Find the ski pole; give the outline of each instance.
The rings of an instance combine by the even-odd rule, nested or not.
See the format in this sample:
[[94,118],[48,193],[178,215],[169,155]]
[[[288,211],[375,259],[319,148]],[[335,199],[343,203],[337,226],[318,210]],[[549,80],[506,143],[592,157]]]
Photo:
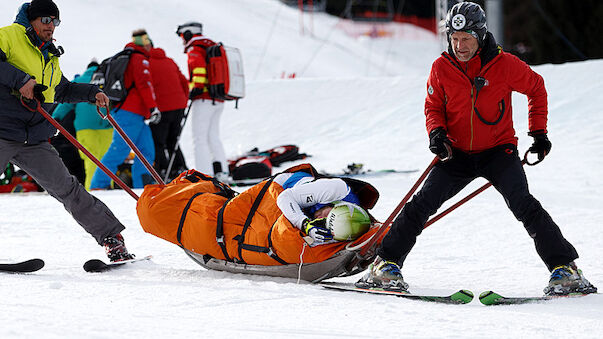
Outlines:
[[134,152],[139,159],[144,165],[157,182],[158,184],[165,185],[164,182],[156,171],[148,161],[142,154],[135,144],[132,141],[109,113],[109,107],[105,106],[106,111],[107,111],[106,115],[103,115],[99,107],[97,107],[97,111],[100,116],[104,119],[108,119],[110,123]]
[[[489,182],[479,188],[448,208],[437,215],[431,219],[425,224],[424,228],[426,228],[454,210],[466,202],[485,190],[489,188],[489,187],[493,185]],[[533,166],[541,162],[543,160],[538,160],[534,162],[528,162],[528,156],[529,150],[527,150],[522,161],[522,165],[526,164],[529,166]]]
[[23,97],[21,97],[21,101],[22,105],[32,112],[37,112],[41,114],[56,128],[77,148],[81,151],[92,161],[105,173],[111,177],[115,183],[116,183],[125,191],[136,200],[140,198],[132,191],[132,189],[126,185],[123,181],[112,172],[104,165],[82,145],[59,123],[46,111],[41,106],[40,102],[36,99],[30,100],[37,106],[33,107],[25,102]]
[[192,105],[192,100],[191,100],[188,106],[185,114],[180,125],[180,132],[176,140],[176,143],[173,150],[171,156],[170,154],[170,159],[166,172],[165,176],[164,181],[168,182],[170,172],[174,162],[176,155],[180,148],[179,146],[179,142],[182,132],[183,129],[185,125],[191,109]]
[[346,268],[350,272],[362,259],[363,261],[365,255],[376,247],[381,239],[389,229],[391,224],[412,195],[425,179],[430,172],[440,159],[436,156],[428,166],[409,191],[383,224],[380,227],[373,236],[370,241],[367,242],[356,255],[347,265]]

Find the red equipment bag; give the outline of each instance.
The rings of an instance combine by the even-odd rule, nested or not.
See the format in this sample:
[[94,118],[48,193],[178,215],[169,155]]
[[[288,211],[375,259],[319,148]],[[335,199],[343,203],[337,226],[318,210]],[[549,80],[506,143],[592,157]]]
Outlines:
[[244,78],[241,55],[238,49],[230,47],[226,47],[221,43],[207,47],[208,83],[208,90],[211,98],[222,100],[237,100],[244,97]]

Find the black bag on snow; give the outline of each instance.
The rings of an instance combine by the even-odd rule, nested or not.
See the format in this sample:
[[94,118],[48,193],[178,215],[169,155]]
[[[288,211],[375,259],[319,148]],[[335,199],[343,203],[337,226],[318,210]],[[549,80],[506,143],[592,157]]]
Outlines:
[[125,88],[124,78],[124,74],[128,65],[130,58],[133,53],[142,53],[131,48],[127,48],[102,61],[97,69],[93,74],[90,83],[99,86],[111,101],[120,102],[125,99],[129,91],[134,85],[129,88]]
[[256,156],[245,156],[233,161],[229,165],[229,170],[231,175],[234,180],[265,178],[271,176],[272,172],[272,166],[268,157],[263,155],[258,155]]
[[299,148],[295,145],[282,145],[259,153],[269,156],[270,161],[273,166],[280,166],[283,162],[293,161],[306,158],[308,154],[299,153]]

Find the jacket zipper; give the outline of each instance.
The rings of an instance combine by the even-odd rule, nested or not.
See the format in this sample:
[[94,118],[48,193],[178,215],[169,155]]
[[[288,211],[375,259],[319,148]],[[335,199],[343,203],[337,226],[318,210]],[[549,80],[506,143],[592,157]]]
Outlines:
[[49,88],[51,88],[52,84],[53,77],[54,73],[54,65],[51,61],[50,65],[51,63],[51,72],[50,81],[48,87]]
[[[472,105],[470,117],[470,131],[471,135],[470,142],[470,151],[474,150],[473,149],[474,132],[473,123],[473,118],[475,110],[474,84],[472,80],[462,68],[459,64],[455,63],[452,58],[449,57],[442,53],[447,60],[454,66],[467,78],[471,85],[471,105]],[[486,72],[498,59],[499,54],[487,63],[488,64],[481,68],[478,74],[479,77]]]
[[472,107],[470,117],[470,132],[471,134],[469,151],[473,151],[474,130],[473,124],[473,120],[475,109],[475,103],[474,98],[475,100],[474,94],[473,85],[472,83],[471,92],[471,97]]

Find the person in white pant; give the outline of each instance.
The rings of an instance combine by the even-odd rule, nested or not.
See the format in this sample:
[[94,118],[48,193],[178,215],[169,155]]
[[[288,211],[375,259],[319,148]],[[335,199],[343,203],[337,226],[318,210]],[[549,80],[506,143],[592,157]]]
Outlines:
[[192,101],[191,111],[195,160],[195,168],[199,171],[206,174],[213,174],[218,180],[225,181],[228,177],[228,170],[224,148],[220,139],[220,120],[224,105],[223,101],[211,98],[208,90],[207,63],[206,58],[207,54],[206,49],[217,43],[202,35],[202,24],[197,22],[190,22],[179,26],[176,32],[183,40],[188,58],[188,69],[192,89],[189,96]]
[[193,133],[193,141],[195,160],[195,168],[199,171],[203,173],[209,174],[213,173],[220,180],[219,175],[226,175],[225,171],[227,167],[226,157],[223,145],[220,139],[220,121],[224,107],[224,102],[214,102],[210,99],[197,99],[192,101],[191,114]]

